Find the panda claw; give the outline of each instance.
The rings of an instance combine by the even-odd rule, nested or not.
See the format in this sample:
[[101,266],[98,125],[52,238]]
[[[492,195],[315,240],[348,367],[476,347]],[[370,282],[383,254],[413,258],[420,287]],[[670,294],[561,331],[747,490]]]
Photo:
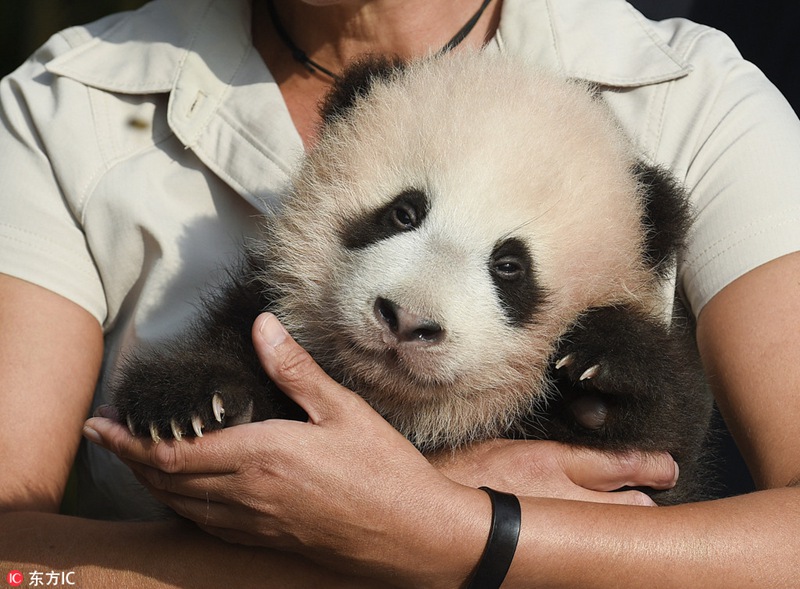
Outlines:
[[214,393],[212,400],[212,407],[215,418],[217,422],[222,423],[225,412],[223,405],[221,396],[217,393]]
[[151,437],[154,443],[157,444],[159,443],[161,439],[158,432],[157,428],[154,422],[151,422],[150,426],[149,428]]
[[203,425],[202,419],[198,415],[194,415],[191,420],[192,426],[194,432],[197,437],[203,437],[202,429]]
[[601,366],[598,364],[592,366],[585,371],[583,373],[578,380],[582,381],[594,378],[600,371]]
[[136,436],[136,433],[133,421],[130,415],[126,416],[127,426],[132,436]]
[[181,441],[183,436],[183,432],[177,423],[174,418],[170,420],[170,425],[173,437],[177,441]]
[[556,363],[555,368],[556,370],[560,370],[562,368],[569,366],[573,363],[574,359],[573,354],[568,354],[562,358]]

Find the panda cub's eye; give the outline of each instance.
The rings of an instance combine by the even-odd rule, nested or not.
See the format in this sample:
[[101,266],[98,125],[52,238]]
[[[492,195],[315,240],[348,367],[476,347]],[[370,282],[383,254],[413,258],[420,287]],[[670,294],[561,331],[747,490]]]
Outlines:
[[498,259],[494,260],[492,267],[493,274],[498,278],[508,281],[511,281],[519,279],[525,276],[525,266],[523,262],[516,258],[511,256],[505,256]]
[[417,229],[421,224],[429,210],[430,204],[426,193],[420,190],[411,188],[400,192],[380,213],[378,220],[389,234]]
[[398,230],[407,230],[414,229],[418,224],[418,215],[416,209],[408,203],[398,203],[390,212],[389,220]]
[[494,279],[503,283],[515,282],[526,279],[530,272],[532,265],[531,257],[527,247],[523,241],[517,238],[510,238],[496,244],[489,263],[489,269]]
[[532,253],[526,242],[520,237],[509,237],[496,243],[487,264],[487,268],[497,293],[500,305],[510,325],[522,326],[534,320],[536,312],[540,305],[547,297],[547,293],[539,283]]

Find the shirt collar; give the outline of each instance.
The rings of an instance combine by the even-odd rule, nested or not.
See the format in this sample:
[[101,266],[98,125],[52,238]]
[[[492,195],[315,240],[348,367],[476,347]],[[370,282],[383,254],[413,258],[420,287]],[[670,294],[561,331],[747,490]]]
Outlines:
[[182,3],[161,0],[147,4],[139,10],[125,15],[108,29],[104,20],[87,26],[89,33],[96,36],[47,63],[47,68],[51,73],[76,80],[88,86],[116,93],[135,94],[148,94],[168,92],[172,89],[178,70],[188,51],[196,42],[200,26],[209,7],[209,1]]
[[[157,0],[118,20],[112,26],[97,24],[96,36],[47,64],[51,72],[103,90],[124,94],[170,93],[168,122],[175,135],[218,175],[260,209],[284,190],[290,173],[303,147],[273,78],[252,48],[250,32],[250,0]],[[497,39],[503,50],[575,78],[613,87],[639,86],[681,78],[692,69],[657,35],[653,25],[622,0],[505,0]]]
[[654,25],[623,0],[504,0],[499,31],[501,45],[504,50],[558,71],[567,77],[579,79],[610,87],[635,87],[678,79],[688,74],[692,68],[659,36]]
[[250,0],[157,0],[119,20],[115,25],[49,63],[48,71],[106,91],[123,94],[169,93],[168,124],[180,141],[239,193],[262,210],[283,191],[298,154],[302,153],[302,144],[275,83],[266,67],[252,47],[250,31]]
[[[191,78],[207,73],[224,87],[231,80],[250,48],[249,0],[212,0],[185,2],[170,0],[157,0],[125,18],[99,36],[52,61],[47,67],[51,72],[72,78],[94,87],[118,93],[148,93],[169,92]],[[672,80],[686,75],[692,68],[657,35],[651,23],[623,0],[504,0],[499,33],[503,47],[511,53],[556,69],[568,76],[610,86],[637,86]]]

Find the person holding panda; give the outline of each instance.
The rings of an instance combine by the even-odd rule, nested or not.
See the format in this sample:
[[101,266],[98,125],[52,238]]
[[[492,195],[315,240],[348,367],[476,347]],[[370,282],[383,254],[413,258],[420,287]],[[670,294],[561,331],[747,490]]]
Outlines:
[[[464,586],[482,557],[493,511],[482,484],[519,496],[522,526],[505,583],[507,587],[788,586],[798,577],[800,506],[799,414],[800,351],[800,207],[797,201],[800,128],[792,112],[756,69],[742,61],[723,35],[682,21],[649,23],[620,0],[535,2],[512,0],[481,2],[294,1],[274,4],[294,48],[303,48],[313,72],[277,31],[266,2],[237,0],[160,0],[137,13],[59,34],[0,87],[4,179],[0,263],[0,396],[7,420],[0,434],[4,475],[1,553],[9,565],[75,569],[82,585],[197,586],[229,584],[287,586]],[[270,315],[257,319],[252,338],[267,373],[311,416],[308,423],[266,422],[237,426],[189,444],[158,443],[133,437],[101,409],[85,426],[84,436],[119,455],[160,499],[206,532],[180,522],[121,522],[56,515],[96,383],[129,337],[132,314],[157,307],[152,296],[179,298],[186,274],[173,273],[154,287],[151,251],[122,250],[127,264],[113,272],[135,274],[124,289],[102,272],[104,254],[129,243],[118,226],[94,235],[82,232],[96,212],[83,201],[104,180],[122,195],[128,182],[136,192],[158,189],[139,174],[168,179],[171,192],[213,194],[205,208],[172,233],[175,264],[196,268],[190,288],[201,288],[222,254],[195,267],[208,248],[185,247],[215,235],[249,231],[253,207],[231,196],[279,186],[254,177],[279,173],[300,145],[313,146],[318,104],[336,73],[363,52],[420,56],[444,47],[475,15],[474,25],[454,50],[472,47],[518,54],[600,84],[620,120],[646,149],[693,186],[700,246],[687,254],[681,285],[696,315],[698,344],[721,406],[761,491],[740,497],[668,508],[642,509],[646,495],[610,493],[623,486],[669,487],[678,475],[668,455],[607,455],[548,442],[490,441],[444,456],[425,458],[355,395],[329,379]],[[269,168],[248,169],[247,135],[224,132],[248,120],[248,88],[236,74],[259,74],[256,54],[264,61],[280,94],[260,97],[280,110],[262,120],[279,155]],[[82,452],[97,502],[109,490],[127,499],[116,473],[89,445]],[[106,201],[112,218],[148,216],[135,202]],[[178,216],[195,204],[178,198],[157,212]],[[210,140],[189,115],[220,122]],[[155,310],[145,329],[177,329]],[[130,135],[112,136],[112,119],[96,115],[116,114]],[[173,96],[170,128],[158,125],[169,93]],[[96,162],[85,149],[87,137],[105,149]],[[214,81],[197,76],[230,72],[221,93]],[[175,59],[186,37],[194,43],[185,60]],[[228,101],[239,108],[216,113],[213,106]],[[151,233],[158,248],[170,247],[155,230]],[[153,154],[134,164],[131,154]]]

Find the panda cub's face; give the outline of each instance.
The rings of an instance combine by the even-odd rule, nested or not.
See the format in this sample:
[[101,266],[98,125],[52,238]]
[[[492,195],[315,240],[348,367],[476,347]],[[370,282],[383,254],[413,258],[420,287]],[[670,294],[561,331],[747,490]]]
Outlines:
[[635,154],[602,104],[592,99],[584,88],[498,58],[469,54],[415,64],[388,79],[374,81],[368,93],[325,127],[319,143],[303,164],[284,212],[265,227],[263,250],[269,269],[264,281],[279,290],[277,314],[327,371],[362,395],[418,446],[446,443],[453,445],[498,432],[546,393],[545,371],[559,336],[587,307],[617,303],[651,305],[657,289],[642,261],[642,207],[632,170]]

